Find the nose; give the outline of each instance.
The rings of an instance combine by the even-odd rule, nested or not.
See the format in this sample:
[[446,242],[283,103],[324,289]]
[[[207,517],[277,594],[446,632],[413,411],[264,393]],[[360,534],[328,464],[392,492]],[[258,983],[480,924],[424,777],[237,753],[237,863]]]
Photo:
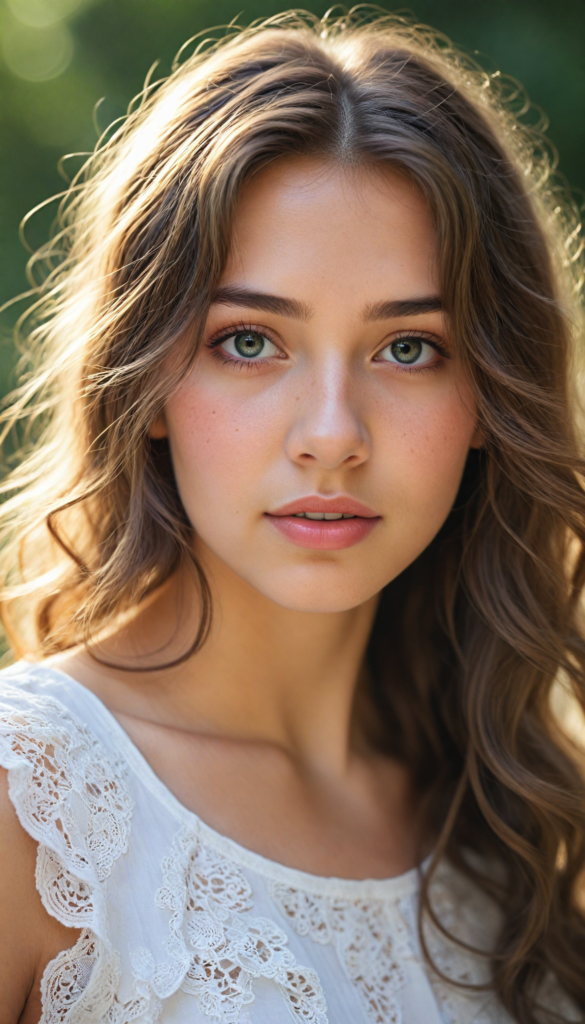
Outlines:
[[302,394],[297,396],[295,421],[287,437],[287,455],[295,462],[302,465],[317,464],[328,470],[356,467],[366,461],[370,453],[370,442],[368,432],[359,412],[359,404],[351,378],[351,369],[340,364],[331,362],[312,372],[311,378],[303,388]]

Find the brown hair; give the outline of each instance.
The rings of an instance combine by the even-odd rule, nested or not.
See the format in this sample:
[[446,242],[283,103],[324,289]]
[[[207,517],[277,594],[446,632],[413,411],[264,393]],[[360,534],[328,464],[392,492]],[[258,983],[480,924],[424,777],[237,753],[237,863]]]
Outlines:
[[[165,81],[145,88],[137,108],[99,145],[61,204],[60,232],[39,256],[49,271],[26,322],[34,369],[5,412],[6,430],[28,417],[28,454],[3,487],[12,494],[1,507],[3,547],[3,617],[14,651],[42,657],[93,637],[122,612],[133,609],[188,559],[202,586],[204,615],[191,654],[204,639],[210,615],[206,583],[193,555],[190,525],[180,504],[165,443],[150,440],[147,430],[197,350],[176,345],[188,326],[200,325],[227,256],[233,212],[243,183],[272,161],[299,154],[401,169],[422,189],[435,219],[440,250],[442,293],[464,367],[474,392],[485,446],[470,456],[456,506],[432,544],[384,593],[368,650],[373,690],[390,749],[405,761],[426,798],[428,823],[437,838],[434,865],[445,853],[502,907],[503,923],[492,959],[494,988],[515,1021],[535,1024],[541,982],[552,972],[579,1007],[585,1011],[585,919],[578,900],[585,860],[585,787],[578,760],[550,702],[561,683],[585,709],[585,650],[577,614],[585,579],[585,468],[576,431],[577,334],[579,323],[573,291],[579,280],[578,216],[550,178],[551,162],[541,136],[514,117],[514,91],[503,77],[487,75],[435,33],[395,16],[365,16],[362,8],[339,19],[284,14],[197,51]],[[180,353],[174,371],[160,372],[170,350]],[[422,910],[431,913],[428,884],[435,865],[423,884]]]

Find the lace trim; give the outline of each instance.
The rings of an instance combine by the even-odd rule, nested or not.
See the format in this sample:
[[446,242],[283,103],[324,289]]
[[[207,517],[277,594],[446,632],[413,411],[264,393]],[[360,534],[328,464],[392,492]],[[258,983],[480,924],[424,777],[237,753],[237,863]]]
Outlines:
[[23,827],[39,843],[36,870],[36,884],[46,911],[66,926],[84,929],[76,944],[48,963],[42,982],[42,1024],[74,1024],[78,1021],[97,1020],[117,1024],[115,992],[119,982],[119,968],[116,955],[110,947],[102,886],[116,860],[128,847],[132,804],[123,763],[110,755],[85,728],[57,701],[49,697],[36,697],[5,683],[0,701],[0,761],[9,771],[9,793]]
[[40,1024],[85,1024],[89,1021],[98,1021],[102,1024],[128,1024],[139,1019],[142,1024],[154,1024],[162,1010],[162,1002],[152,997],[147,985],[136,981],[131,999],[122,1003],[118,1000],[117,991],[120,980],[120,970],[118,957],[114,956],[106,969],[103,961],[100,957],[95,936],[89,931],[84,931],[73,948],[60,953],[51,963],[49,973],[45,972],[42,983],[42,997],[45,1008]]
[[112,1005],[119,980],[119,968],[113,957],[109,967],[100,955],[99,942],[90,930],[84,930],[73,947],[60,953],[48,966],[41,983],[43,1014],[41,1020],[42,1024],[72,1024],[82,1019],[102,1019]]
[[[334,945],[347,975],[359,994],[371,1024],[401,1024],[405,960],[423,961],[419,943],[415,900],[406,898],[394,904],[387,901],[343,900],[312,894],[274,882],[270,887],[271,897],[282,914],[299,935],[310,937],[315,943]],[[432,884],[433,906],[446,929],[464,941],[488,952],[499,923],[498,908],[466,879],[444,864]],[[429,979],[445,1024],[461,1024],[464,1020],[478,1024],[512,1024],[511,1019],[498,1002],[494,992],[461,988],[443,981],[434,971],[429,971]],[[475,954],[448,940],[438,929],[429,923],[424,930],[433,962],[448,978],[474,986],[490,984],[490,957]]]
[[[121,760],[111,757],[83,725],[55,700],[49,697],[35,698],[9,687],[15,694],[9,702],[0,701],[0,721],[2,728],[0,747],[4,755],[3,763],[11,771],[10,793],[23,827],[39,842],[50,846],[71,871],[90,882],[102,881],[109,875],[113,862],[127,849],[132,803],[125,778],[126,768]],[[85,825],[83,832],[78,824],[84,817]]]
[[378,901],[350,901],[306,893],[278,883],[271,883],[270,895],[280,911],[299,935],[310,937],[315,943],[334,945],[348,978],[358,991],[369,1020],[374,1024],[402,1024],[401,994],[405,981],[402,959],[406,950],[407,934],[399,915],[393,914],[389,904]]
[[202,1013],[212,1020],[232,1024],[243,1020],[244,1008],[254,1001],[253,982],[260,978],[272,980],[279,988],[296,1024],[328,1024],[325,999],[315,971],[299,966],[287,945],[287,937],[272,920],[252,916],[252,890],[238,867],[213,850],[201,845],[192,829],[185,827],[176,835],[170,856],[162,862],[164,884],[156,894],[156,905],[171,912],[170,931],[164,944],[170,960],[157,966],[148,950],[140,950],[132,961],[135,975],[149,982],[158,997],[165,998],[180,988],[194,996]]

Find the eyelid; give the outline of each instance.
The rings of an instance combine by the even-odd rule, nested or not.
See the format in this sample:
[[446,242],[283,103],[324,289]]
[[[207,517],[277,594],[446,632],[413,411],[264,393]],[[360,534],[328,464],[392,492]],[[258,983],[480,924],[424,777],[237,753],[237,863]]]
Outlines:
[[[206,343],[206,346],[213,349],[219,346],[230,338],[239,333],[254,332],[264,336],[284,354],[282,343],[279,339],[275,337],[270,329],[260,325],[248,323],[239,322],[227,326],[214,334]],[[275,357],[264,357],[267,359]]]
[[441,356],[447,359],[451,359],[451,354],[445,343],[434,334],[418,329],[401,329],[386,338],[383,343],[373,356],[374,360],[383,350],[402,338],[414,337],[423,340],[432,347],[436,349]]

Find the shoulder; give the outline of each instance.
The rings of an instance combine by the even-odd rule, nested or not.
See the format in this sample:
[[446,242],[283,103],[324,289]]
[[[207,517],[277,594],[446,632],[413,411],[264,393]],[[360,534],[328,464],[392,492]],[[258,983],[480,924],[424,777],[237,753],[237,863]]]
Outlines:
[[0,673],[0,766],[6,770],[8,797],[27,840],[39,845],[36,860],[36,884],[44,909],[61,925],[71,928],[92,928],[96,915],[101,919],[105,883],[115,862],[128,848],[133,803],[125,763],[97,737],[67,700],[67,693],[58,678],[53,687],[50,673],[39,672],[39,666],[17,668]]
[[7,772],[0,769],[0,922],[0,986],[6,1002],[0,1013],[0,1022],[17,1021],[24,1007],[28,993],[32,987],[41,953],[41,941],[38,928],[34,927],[39,902],[34,881],[36,854],[36,845],[29,835],[21,828],[8,794],[8,781]]
[[[82,686],[42,666],[20,664],[0,673],[0,766],[1,770],[0,840],[0,920],[11,924],[0,928],[0,991],[11,985],[16,1008],[23,992],[36,991],[38,998],[29,1020],[36,1022],[40,1014],[40,979],[47,963],[75,944],[75,936],[92,935],[92,954],[106,964],[109,945],[106,882],[116,861],[128,848],[133,804],[124,760],[92,730],[90,701],[86,704]],[[0,1010],[0,1024],[10,1024],[20,1018],[20,1012]],[[71,964],[57,957],[55,970],[71,971]],[[17,965],[13,974],[8,967],[16,957]],[[22,1021],[29,1019],[29,1002]]]
[[38,1020],[40,1013],[40,981],[47,963],[62,950],[71,946],[75,940],[75,933],[47,914],[43,907],[35,882],[38,845],[19,821],[8,791],[8,772],[0,768],[0,989],[3,995],[0,1010],[0,1024],[10,1024],[19,1020]]
[[[21,824],[27,833],[90,883],[105,877],[114,859],[126,848],[132,803],[128,783],[126,762],[95,731],[87,718],[89,708],[76,691],[84,688],[40,666],[16,666],[0,673],[0,766],[8,770],[9,794]],[[104,829],[109,830],[111,841],[100,845],[99,838]]]
[[[0,765],[12,771],[11,786],[18,788],[18,780],[38,773],[37,786],[46,787],[50,776],[62,795],[84,775],[97,772],[103,775],[109,772],[111,777],[121,777],[127,773],[126,761],[121,755],[110,715],[91,692],[72,678],[45,664],[28,664],[22,662],[0,672]],[[52,790],[53,798],[58,791]]]

